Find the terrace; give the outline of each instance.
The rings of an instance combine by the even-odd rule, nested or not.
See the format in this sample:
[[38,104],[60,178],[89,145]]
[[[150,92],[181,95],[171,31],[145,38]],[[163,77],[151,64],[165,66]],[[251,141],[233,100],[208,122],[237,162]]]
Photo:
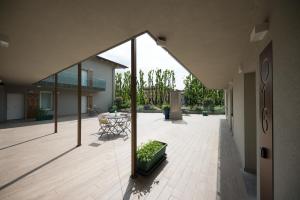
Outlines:
[[76,148],[76,128],[77,121],[71,118],[60,118],[58,129],[58,133],[53,133],[53,123],[22,122],[1,124],[0,135],[0,199],[127,199],[248,199],[242,175],[240,171],[241,163],[227,123],[223,115],[204,117],[200,115],[184,115],[183,120],[175,121],[165,121],[162,114],[138,113],[137,120],[137,127],[138,131],[137,140],[138,145],[150,139],[157,139],[168,143],[167,152],[167,160],[149,177],[138,176],[135,180],[130,178],[130,141],[130,137],[123,135],[113,137],[106,135],[100,139],[97,134],[98,122],[96,117],[82,119],[82,148]]

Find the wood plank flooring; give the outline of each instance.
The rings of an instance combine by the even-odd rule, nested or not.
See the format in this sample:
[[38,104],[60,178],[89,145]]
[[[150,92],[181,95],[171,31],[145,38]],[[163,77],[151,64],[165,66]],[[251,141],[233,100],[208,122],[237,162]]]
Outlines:
[[38,124],[34,123],[0,124],[0,200],[55,199],[89,200],[102,199],[167,199],[180,200],[193,199],[202,200],[228,199],[232,200],[247,199],[244,183],[240,170],[241,166],[239,157],[226,122],[223,116],[215,116],[203,117],[199,115],[185,115],[181,121],[165,121],[162,114],[147,114],[138,113],[138,145],[150,139],[157,139],[168,143],[167,152],[168,158],[149,178],[139,176],[136,180],[130,179],[130,139],[124,135],[99,138],[97,134],[98,127],[97,118],[82,119],[82,147],[74,148],[76,144],[76,120],[64,120],[58,124],[58,134],[53,134],[53,123]]

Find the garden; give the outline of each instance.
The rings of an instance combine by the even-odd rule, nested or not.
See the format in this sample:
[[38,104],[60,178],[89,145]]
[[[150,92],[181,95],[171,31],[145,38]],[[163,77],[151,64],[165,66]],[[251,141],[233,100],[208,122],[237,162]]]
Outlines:
[[[175,74],[173,70],[164,70],[159,69],[155,70],[151,70],[146,74],[141,70],[139,70],[137,81],[137,112],[145,112],[149,113],[162,112],[164,108],[168,108],[170,101],[170,92],[176,89]],[[183,113],[189,114],[224,114],[224,95],[223,90],[211,89],[206,88],[197,78],[190,74],[184,78],[184,90],[180,91],[181,95],[182,109]],[[115,78],[115,98],[113,106],[110,108],[110,112],[119,111],[126,112],[130,112],[131,76],[130,70],[123,73],[116,73]]]

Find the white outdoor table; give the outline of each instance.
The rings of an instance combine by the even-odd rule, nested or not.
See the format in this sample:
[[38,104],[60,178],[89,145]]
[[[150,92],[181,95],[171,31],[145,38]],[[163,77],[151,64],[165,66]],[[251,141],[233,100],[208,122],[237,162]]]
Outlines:
[[109,114],[104,114],[105,118],[107,118],[107,119],[113,127],[114,131],[113,129],[113,134],[119,134],[125,129],[121,126],[124,126],[125,121],[128,117],[128,115],[121,113],[107,113]]

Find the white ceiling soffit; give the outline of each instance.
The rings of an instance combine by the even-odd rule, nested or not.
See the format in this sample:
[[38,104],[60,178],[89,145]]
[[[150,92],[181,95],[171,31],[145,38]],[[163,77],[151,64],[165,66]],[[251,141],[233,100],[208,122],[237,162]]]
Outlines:
[[2,0],[0,4],[0,33],[9,37],[9,48],[0,48],[0,79],[7,83],[29,84],[37,81],[102,51],[137,34],[147,30],[156,36],[161,34],[167,38],[167,49],[207,86],[213,88],[224,88],[236,71],[244,50],[249,43],[249,36],[251,29],[251,13],[253,14],[253,1],[247,0],[214,1],[196,0],[176,1],[172,0],[132,1],[57,1],[47,0],[43,1],[31,0],[24,1]]

